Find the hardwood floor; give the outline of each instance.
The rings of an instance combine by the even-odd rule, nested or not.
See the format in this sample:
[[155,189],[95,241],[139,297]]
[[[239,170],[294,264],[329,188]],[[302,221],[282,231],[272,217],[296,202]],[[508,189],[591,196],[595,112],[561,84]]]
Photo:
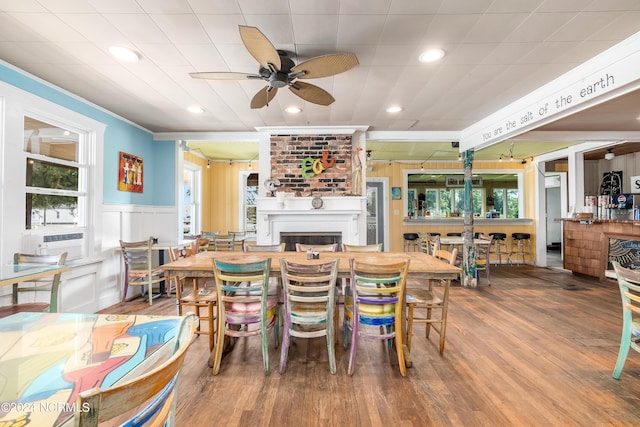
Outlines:
[[[508,425],[551,426],[640,426],[640,354],[631,350],[620,380],[612,378],[621,332],[621,304],[617,284],[613,281],[602,283],[559,270],[505,265],[491,268],[491,287],[482,275],[479,289],[451,287],[446,348],[443,356],[438,353],[436,333],[428,341],[424,337],[424,325],[418,325],[412,351],[413,367],[401,378],[393,353],[390,357],[381,343],[361,341],[354,376],[347,376],[348,351],[342,348],[342,335],[337,349],[338,373],[330,375],[324,339],[296,340],[290,350],[287,371],[282,375],[278,374],[279,350],[270,345],[271,376],[263,375],[259,338],[239,340],[232,352],[224,358],[220,375],[215,377],[206,363],[209,355],[207,337],[195,339],[188,353],[180,385],[176,425],[255,426],[449,426],[504,426]],[[175,313],[174,299],[160,298],[150,308],[140,300],[114,306],[103,312]]]

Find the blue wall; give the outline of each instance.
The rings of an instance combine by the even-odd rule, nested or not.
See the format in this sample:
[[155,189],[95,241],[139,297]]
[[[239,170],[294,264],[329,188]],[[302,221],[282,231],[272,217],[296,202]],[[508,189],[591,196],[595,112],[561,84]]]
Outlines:
[[[0,63],[0,80],[76,112],[105,124],[106,128],[104,139],[104,152],[98,156],[104,160],[103,202],[110,204],[127,204],[169,206],[175,205],[176,172],[175,145],[174,141],[153,141],[152,133],[133,125],[89,104],[44,84]],[[144,193],[133,193],[125,192],[117,190],[118,172],[118,158],[120,150],[145,159]]]

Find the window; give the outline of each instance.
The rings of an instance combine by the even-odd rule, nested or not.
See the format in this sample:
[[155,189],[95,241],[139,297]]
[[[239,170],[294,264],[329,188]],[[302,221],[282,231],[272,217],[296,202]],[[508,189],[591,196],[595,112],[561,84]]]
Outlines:
[[[418,191],[418,216],[444,217],[452,213],[458,213],[462,215],[464,208],[464,176],[459,174],[453,176],[449,170],[436,170],[424,171],[404,170],[403,174],[406,194],[411,191]],[[522,207],[522,173],[518,171],[483,171],[472,176],[472,212],[475,217],[485,217],[487,212],[499,212],[501,218],[518,218]],[[410,211],[409,206],[407,206],[406,216]]]
[[519,218],[519,204],[518,189],[494,188],[493,192],[494,202],[494,211],[499,213],[502,218]]
[[[447,216],[447,214],[458,213],[461,215],[464,209],[464,189],[457,188],[455,189],[440,188],[438,189],[426,189],[418,196],[420,200],[424,194],[424,201],[422,204],[425,213],[428,211],[430,215],[441,216]],[[472,209],[475,216],[483,216],[483,199],[484,189],[472,189]]]
[[55,226],[84,226],[84,207],[86,203],[86,169],[80,134],[25,116],[24,123],[24,149],[26,156],[26,208],[25,229]]

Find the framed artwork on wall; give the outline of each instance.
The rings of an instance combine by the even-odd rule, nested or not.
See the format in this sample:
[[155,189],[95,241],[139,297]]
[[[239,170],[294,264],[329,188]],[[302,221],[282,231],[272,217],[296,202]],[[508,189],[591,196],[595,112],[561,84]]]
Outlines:
[[401,200],[402,198],[402,188],[400,187],[392,187],[392,200]]
[[143,192],[143,187],[144,163],[143,158],[139,157],[123,152],[119,152],[118,190],[123,191],[141,193]]

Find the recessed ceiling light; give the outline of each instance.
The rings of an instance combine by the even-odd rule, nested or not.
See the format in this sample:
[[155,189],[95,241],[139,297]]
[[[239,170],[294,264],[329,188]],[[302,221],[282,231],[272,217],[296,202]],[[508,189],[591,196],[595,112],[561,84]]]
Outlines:
[[187,108],[188,111],[195,114],[200,114],[204,112],[205,111],[202,107],[198,106],[191,106]]
[[115,57],[123,61],[130,62],[137,62],[139,59],[139,55],[135,52],[127,48],[122,47],[118,46],[111,46],[108,51]]
[[389,107],[385,110],[389,113],[397,113],[402,111],[403,110],[402,107],[398,106],[392,106],[390,107]]
[[430,49],[422,53],[419,57],[420,62],[426,63],[431,62],[433,62],[439,60],[444,57],[445,53],[444,50],[437,48],[433,49]]
[[287,113],[294,114],[300,113],[302,111],[299,107],[291,106],[292,107],[287,107],[285,110]]

